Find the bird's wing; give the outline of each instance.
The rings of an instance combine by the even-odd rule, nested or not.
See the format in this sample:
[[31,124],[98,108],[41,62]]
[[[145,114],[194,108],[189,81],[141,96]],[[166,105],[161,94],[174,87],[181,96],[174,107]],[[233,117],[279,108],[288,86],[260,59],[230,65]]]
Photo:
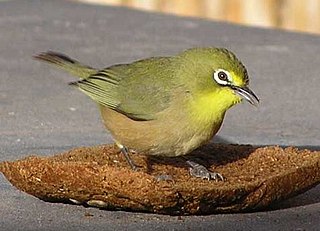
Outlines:
[[173,80],[172,76],[173,74],[170,68],[170,58],[152,58],[150,59],[142,60],[129,64],[125,64],[115,65],[100,71],[84,79],[71,83],[73,85],[77,85],[80,89],[94,100],[99,103],[125,115],[131,119],[144,121],[156,119],[156,114],[162,111],[170,105],[170,89],[174,88]]

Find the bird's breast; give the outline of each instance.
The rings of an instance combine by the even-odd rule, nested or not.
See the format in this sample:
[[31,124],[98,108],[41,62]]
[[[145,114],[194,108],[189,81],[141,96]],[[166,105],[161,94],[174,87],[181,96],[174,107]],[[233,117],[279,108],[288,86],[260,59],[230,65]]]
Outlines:
[[205,143],[212,138],[220,128],[222,120],[221,116],[213,118],[204,117],[201,113],[191,112],[188,110],[184,110],[189,107],[173,107],[169,108],[158,115],[157,119],[149,121],[136,121],[129,118],[122,114],[104,106],[100,106],[103,121],[106,127],[111,133],[116,141],[129,148],[148,155],[175,156],[185,155]]

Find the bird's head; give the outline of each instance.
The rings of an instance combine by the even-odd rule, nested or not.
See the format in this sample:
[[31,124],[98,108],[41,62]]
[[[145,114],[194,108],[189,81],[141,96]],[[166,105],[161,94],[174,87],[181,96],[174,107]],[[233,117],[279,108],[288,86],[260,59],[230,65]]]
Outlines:
[[198,95],[196,96],[205,99],[201,102],[207,101],[208,105],[213,99],[216,104],[220,104],[222,109],[227,109],[233,105],[242,101],[243,99],[247,101],[251,104],[257,106],[259,102],[259,99],[252,90],[248,87],[249,79],[247,71],[244,65],[236,57],[233,53],[223,48],[193,48],[183,52],[178,55],[180,58],[180,71],[184,72],[183,76],[187,78],[189,83],[188,85],[191,89],[191,94]]

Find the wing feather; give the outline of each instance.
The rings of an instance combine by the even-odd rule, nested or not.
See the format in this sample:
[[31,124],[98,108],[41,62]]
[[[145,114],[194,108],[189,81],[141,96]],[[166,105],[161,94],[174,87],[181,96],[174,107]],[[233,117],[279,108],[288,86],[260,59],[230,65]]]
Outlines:
[[156,114],[169,106],[170,102],[170,96],[171,90],[174,86],[173,82],[173,72],[169,65],[170,65],[170,58],[162,57],[137,61],[130,64],[125,64],[115,65],[100,71],[88,77],[72,83],[71,84],[79,87],[80,89],[94,100],[100,104],[108,107],[121,113],[134,120],[144,121],[156,119],[157,115]]

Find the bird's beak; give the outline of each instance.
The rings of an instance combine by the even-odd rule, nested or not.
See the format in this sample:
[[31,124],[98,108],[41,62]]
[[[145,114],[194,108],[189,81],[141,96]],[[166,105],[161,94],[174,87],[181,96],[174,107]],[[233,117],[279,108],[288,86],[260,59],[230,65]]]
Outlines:
[[259,102],[259,98],[257,97],[253,91],[246,86],[242,87],[235,86],[231,86],[231,89],[233,89],[235,93],[239,95],[242,98],[246,100],[251,104],[255,106],[258,106]]

